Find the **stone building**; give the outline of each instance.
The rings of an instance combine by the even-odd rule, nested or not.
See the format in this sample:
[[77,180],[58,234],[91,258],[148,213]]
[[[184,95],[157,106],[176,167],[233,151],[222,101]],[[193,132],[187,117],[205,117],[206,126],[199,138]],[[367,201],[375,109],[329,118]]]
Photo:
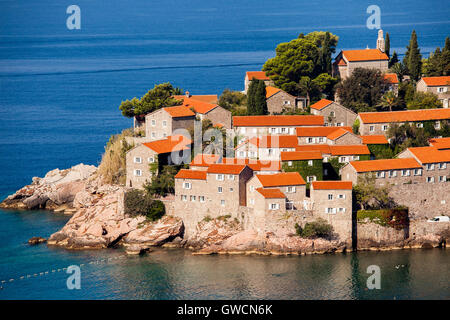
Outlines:
[[322,154],[324,163],[330,162],[332,158],[337,158],[339,163],[348,163],[349,161],[353,161],[368,160],[370,156],[370,151],[366,145],[334,145],[318,144],[316,145],[304,145],[296,147],[296,151],[320,151]]
[[444,108],[449,108],[450,90],[450,76],[441,76],[437,77],[424,77],[417,82],[416,90],[422,92],[430,92],[436,95],[442,103]]
[[360,124],[359,131],[361,135],[387,135],[387,132],[391,124],[396,124],[401,125],[407,123],[409,123],[418,127],[423,127],[424,122],[433,122],[436,129],[440,129],[442,121],[446,121],[450,120],[450,109],[421,109],[417,110],[396,111],[388,112],[369,112],[359,113],[357,118]]
[[247,206],[251,208],[257,207],[259,203],[257,197],[261,193],[265,199],[272,199],[264,197],[265,193],[260,192],[266,190],[276,191],[278,196],[276,199],[283,199],[281,205],[276,204],[265,206],[266,211],[283,209],[281,207],[286,210],[294,210],[303,209],[306,195],[306,183],[298,172],[283,172],[283,173],[260,175],[255,175],[247,182]]
[[126,153],[126,186],[136,188],[142,188],[145,183],[151,181],[153,175],[156,175],[161,168],[166,165],[179,165],[181,158],[184,163],[190,156],[190,149],[192,141],[184,136],[179,135],[177,136],[170,136],[162,140],[157,140],[150,142],[137,145]]
[[[450,178],[450,150],[440,150],[432,146],[427,147],[415,147],[409,148],[399,154],[397,158],[413,158],[421,164],[423,168],[423,175],[419,177],[416,181],[420,182],[433,183],[438,183],[447,182]],[[449,187],[449,193],[450,191],[450,185]]]
[[394,92],[396,96],[397,94],[398,96],[398,91],[399,81],[398,77],[396,73],[386,73],[383,75],[385,80],[386,80],[389,85],[389,86],[388,90]]
[[280,89],[270,86],[266,86],[266,98],[267,106],[269,114],[280,114],[285,111],[294,111],[298,109],[305,109],[309,103],[305,97],[296,97]]
[[387,55],[379,49],[364,49],[360,50],[346,50],[342,51],[337,55],[333,64],[333,76],[335,77],[339,76],[341,79],[345,79],[351,76],[351,75],[356,68],[361,68],[376,69],[382,72],[386,72],[388,69],[388,63],[389,59]]
[[338,234],[340,239],[350,244],[352,243],[352,205],[353,201],[352,196],[352,182],[348,181],[319,181],[311,183],[311,192],[310,193],[313,206],[314,216],[325,220],[332,225],[335,233]]
[[336,102],[327,99],[323,99],[310,106],[311,112],[314,115],[320,115],[324,117],[324,126],[345,126],[350,127],[354,124],[357,114],[341,105]]
[[380,186],[405,184],[423,181],[423,167],[415,158],[399,158],[397,159],[386,159],[362,161],[351,161],[341,169],[341,177],[346,180],[351,181],[356,185],[358,181],[358,177],[369,174],[375,177],[375,183]]
[[324,122],[323,116],[307,115],[270,115],[264,116],[237,116],[233,117],[233,127],[241,142],[245,139],[253,137],[272,135],[296,135],[296,127],[323,126]]
[[245,75],[244,86],[244,93],[247,94],[248,88],[252,80],[263,80],[266,86],[272,86],[274,85],[273,81],[269,78],[264,71],[247,71]]
[[184,106],[175,106],[173,107],[161,108],[145,116],[145,124],[146,140],[158,140],[163,139],[171,135],[176,129],[186,129],[193,128],[195,119],[195,112]]
[[315,150],[313,151],[305,151],[283,152],[281,154],[281,159],[282,167],[285,172],[297,172],[301,175],[303,179],[309,183],[314,181],[323,179],[323,157],[321,151]]
[[267,136],[253,137],[244,141],[235,148],[235,154],[237,158],[245,158],[265,160],[279,160],[281,152],[291,151],[295,151],[295,147],[297,146],[297,138],[292,135],[278,135],[276,136]]
[[320,144],[339,145],[358,145],[362,144],[361,138],[353,133],[351,127],[306,127],[302,128],[297,128],[296,132],[298,139],[298,145]]

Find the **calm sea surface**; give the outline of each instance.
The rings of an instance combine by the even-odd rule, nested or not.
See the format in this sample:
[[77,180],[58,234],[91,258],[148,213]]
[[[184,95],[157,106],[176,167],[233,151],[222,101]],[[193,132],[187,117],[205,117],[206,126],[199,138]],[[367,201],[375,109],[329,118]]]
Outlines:
[[[78,163],[98,164],[105,142],[109,136],[131,125],[131,120],[123,118],[117,108],[122,100],[142,95],[157,83],[168,81],[194,94],[219,94],[226,88],[242,90],[245,70],[258,70],[267,58],[272,57],[277,44],[315,30],[329,30],[340,37],[338,49],[374,47],[377,31],[365,28],[366,9],[374,1],[297,1],[293,0],[269,1],[170,0],[166,1],[141,0],[75,1],[81,9],[82,29],[70,31],[66,27],[66,4],[59,1],[0,0],[0,198],[4,197],[52,169],[69,167]],[[283,298],[291,299],[328,298],[358,299],[365,298],[449,298],[448,271],[450,256],[448,252],[438,250],[300,257],[194,257],[182,250],[158,251],[141,258],[125,258],[120,251],[71,252],[42,246],[30,247],[25,244],[28,238],[35,235],[48,236],[63,226],[68,217],[42,212],[0,212],[0,280],[14,279],[31,274],[32,278],[5,283],[0,291],[0,299],[19,298],[165,299],[184,298]],[[403,52],[412,30],[416,30],[422,52],[426,55],[437,46],[443,46],[444,40],[450,33],[449,7],[445,1],[402,1],[379,1],[382,28],[391,34],[391,51]],[[82,291],[67,291],[65,284],[66,274],[56,269],[82,263]],[[366,269],[369,264],[381,265],[383,274],[382,291],[365,291]],[[110,258],[108,263],[88,264],[93,261]]]

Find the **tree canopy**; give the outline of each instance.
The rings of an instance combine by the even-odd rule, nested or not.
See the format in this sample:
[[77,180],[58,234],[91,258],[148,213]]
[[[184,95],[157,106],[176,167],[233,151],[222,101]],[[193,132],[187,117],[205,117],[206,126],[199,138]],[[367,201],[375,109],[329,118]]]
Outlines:
[[422,62],[421,60],[422,58],[418,44],[417,37],[415,30],[413,30],[411,36],[403,61],[403,63],[406,67],[411,78],[416,81],[421,77]]
[[[328,32],[319,31],[321,32],[313,32],[306,35],[301,34],[298,38],[286,43],[280,43],[276,49],[276,56],[266,61],[263,67],[263,71],[265,71],[274,82],[277,87],[293,95],[306,95],[305,86],[299,82],[305,83],[305,76],[312,81],[322,74],[331,74],[331,57],[334,52],[338,41],[338,37]],[[327,90],[331,90],[328,85],[315,91],[318,95],[322,92],[328,95]],[[325,78],[322,75],[321,81]]]
[[450,75],[450,39],[448,36],[445,41],[445,45],[441,52],[441,50],[439,47],[432,53],[428,59],[424,59],[423,64],[423,73],[427,76],[446,76]]
[[180,94],[182,93],[181,89],[175,88],[168,82],[167,83],[157,84],[154,88],[150,90],[140,99],[136,98],[136,97],[130,100],[123,101],[119,107],[122,113],[125,117],[131,117],[143,115],[154,111],[158,109],[171,106],[180,105],[182,102],[173,98],[173,95]]
[[351,76],[340,82],[337,87],[337,91],[341,104],[357,113],[361,112],[376,111],[376,107],[382,96],[388,89],[388,84],[379,70],[360,68],[355,68]]

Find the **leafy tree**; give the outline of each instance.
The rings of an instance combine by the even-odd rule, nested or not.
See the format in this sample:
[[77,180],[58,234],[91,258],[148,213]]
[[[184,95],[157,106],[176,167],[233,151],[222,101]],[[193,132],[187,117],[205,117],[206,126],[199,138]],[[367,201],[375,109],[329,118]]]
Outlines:
[[400,102],[398,97],[395,95],[393,91],[387,91],[381,98],[379,104],[378,102],[378,107],[379,107],[383,110],[393,111],[395,109],[399,109],[400,105],[401,107],[401,102]]
[[246,107],[247,96],[243,93],[238,91],[232,91],[229,89],[225,89],[222,93],[219,98],[218,104],[222,107],[226,109],[231,111],[238,108]]
[[389,33],[386,33],[385,40],[385,52],[388,57],[390,57],[390,38]]
[[[394,73],[396,73],[400,83],[402,82],[404,77],[407,73],[408,72],[406,67],[403,63],[399,62],[396,62],[396,63],[392,65],[391,70]],[[395,52],[394,53],[395,55]],[[394,56],[393,57],[394,59]]]
[[421,77],[422,58],[418,44],[417,40],[417,36],[415,30],[413,30],[411,36],[409,44],[403,60],[403,64],[407,67],[408,72],[412,79],[416,81]]
[[154,111],[161,108],[177,105],[180,105],[182,102],[173,98],[173,95],[178,94],[181,92],[179,88],[175,88],[169,83],[162,83],[164,84],[155,85],[155,87],[147,92],[141,99],[134,98],[130,100],[123,101],[119,107],[125,117],[132,117],[146,114]]
[[316,82],[312,81],[309,77],[305,76],[299,80],[298,87],[300,92],[304,92],[308,101],[311,101],[311,95],[318,90],[318,88],[316,84]]
[[450,75],[450,39],[448,36],[446,39],[444,48],[442,50],[438,47],[430,56],[428,59],[423,59],[423,73],[427,76],[445,76]]
[[375,176],[371,174],[366,174],[358,177],[357,185],[355,185],[353,189],[357,204],[364,210],[367,209],[376,209],[393,208],[395,205],[395,203],[389,195],[390,188],[386,186],[377,186],[375,182]]
[[125,194],[125,213],[133,217],[141,215],[146,216],[147,220],[155,221],[161,218],[165,213],[165,206],[161,201],[153,199],[150,194],[146,193],[142,190],[133,189],[129,191]]
[[304,238],[315,238],[319,237],[324,238],[331,238],[333,231],[333,227],[325,219],[319,218],[315,221],[306,223],[303,228],[298,224],[295,225],[297,235]]
[[388,64],[389,68],[393,68],[391,67],[395,65],[395,64],[399,62],[398,55],[397,55],[396,51],[394,51],[392,57],[390,59]]
[[342,104],[343,105],[357,113],[368,111],[375,111],[375,108],[384,92],[388,91],[388,84],[379,70],[361,68],[357,68],[353,71],[352,75],[339,83],[337,87],[337,93]]
[[434,94],[430,92],[420,92],[420,91],[414,93],[413,100],[407,102],[407,108],[412,110],[415,109],[426,109],[441,108],[443,107],[442,103],[435,94]]
[[328,32],[313,32],[305,36],[302,33],[298,38],[286,43],[279,44],[276,49],[276,56],[266,61],[263,68],[273,81],[277,87],[293,95],[300,95],[302,93],[298,85],[302,77],[308,77],[313,80],[322,73],[328,73],[331,69],[331,54],[335,52],[335,47],[338,41],[338,37]]
[[[335,98],[334,97],[334,88],[337,83],[338,83],[338,79],[331,76],[327,73],[322,73],[313,80],[312,81],[314,86],[317,90],[319,95],[321,92],[324,96],[324,98],[331,99]],[[317,100],[319,100],[323,97],[317,96]]]
[[152,178],[151,182],[144,185],[144,189],[145,189],[147,193],[153,196],[157,195],[161,196],[165,196],[168,194],[174,194],[174,187],[175,183],[174,181],[174,177],[178,171],[178,169],[176,166],[168,165],[163,167],[162,171],[155,177]]

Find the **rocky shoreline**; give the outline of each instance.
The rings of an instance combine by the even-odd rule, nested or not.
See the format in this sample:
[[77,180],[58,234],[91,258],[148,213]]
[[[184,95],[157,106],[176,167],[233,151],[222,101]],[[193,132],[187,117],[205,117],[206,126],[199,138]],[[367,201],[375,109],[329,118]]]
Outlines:
[[[47,245],[63,247],[69,249],[101,249],[122,246],[128,254],[140,254],[151,251],[153,247],[174,247],[192,250],[194,255],[228,254],[297,255],[335,253],[353,251],[347,244],[338,240],[312,239],[304,239],[283,229],[276,232],[268,232],[261,234],[253,230],[244,230],[239,222],[229,219],[215,219],[199,222],[194,233],[188,240],[184,236],[184,224],[180,218],[167,215],[155,222],[147,221],[144,216],[130,217],[125,214],[124,198],[127,188],[115,185],[103,184],[96,167],[79,164],[69,169],[63,170],[56,169],[47,173],[44,178],[33,178],[32,184],[24,187],[0,203],[0,208],[20,210],[45,209],[72,215],[66,225],[59,231],[51,235],[47,241]],[[371,223],[358,226],[361,231],[361,236],[358,240],[357,249],[374,251],[422,248],[445,247],[450,235],[450,230],[423,235],[415,234],[406,236],[400,232],[394,231]],[[36,244],[46,242],[37,238],[29,243]],[[384,237],[372,238],[373,233]],[[417,231],[423,227],[417,226]]]

